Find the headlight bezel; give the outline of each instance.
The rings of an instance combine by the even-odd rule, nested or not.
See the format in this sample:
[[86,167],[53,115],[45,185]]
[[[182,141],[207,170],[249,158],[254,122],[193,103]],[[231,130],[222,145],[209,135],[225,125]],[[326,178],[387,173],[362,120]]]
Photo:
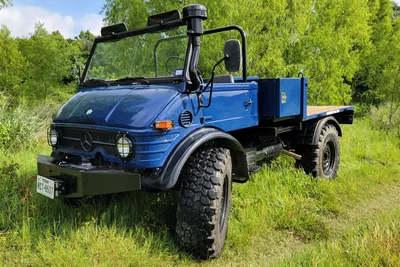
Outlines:
[[[53,147],[56,147],[59,143],[60,137],[59,133],[56,128],[50,127],[47,134],[47,140],[49,145]],[[55,137],[55,139],[52,138]]]
[[[115,143],[115,148],[116,154],[122,161],[126,162],[131,160],[135,155],[135,147],[133,138],[127,133],[119,133],[116,138]],[[129,147],[129,151],[124,151],[124,147],[125,145],[125,149]],[[118,147],[122,145],[122,152],[120,148],[121,147]],[[121,142],[118,141],[122,140],[121,141]]]

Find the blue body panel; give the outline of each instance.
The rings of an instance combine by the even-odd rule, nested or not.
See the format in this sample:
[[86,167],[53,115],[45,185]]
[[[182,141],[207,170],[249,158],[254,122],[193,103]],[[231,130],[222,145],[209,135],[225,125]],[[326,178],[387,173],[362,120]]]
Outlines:
[[[145,169],[162,167],[173,150],[191,133],[202,127],[216,128],[226,132],[258,126],[260,117],[279,118],[298,115],[303,121],[317,118],[348,110],[354,110],[352,106],[318,114],[307,116],[307,78],[300,79],[265,79],[247,82],[225,83],[214,83],[211,107],[205,108],[198,107],[201,101],[196,93],[189,94],[185,91],[185,83],[175,84],[134,85],[90,88],[79,92],[62,107],[55,118],[53,123],[54,127],[63,127],[103,131],[111,134],[128,133],[135,145],[135,155],[130,161],[126,162],[115,156],[107,154],[106,150],[101,146],[97,146],[91,151],[75,150],[65,147],[55,147],[55,151],[91,158],[95,158],[100,153],[105,161],[119,164],[123,167]],[[154,129],[152,126],[155,120],[174,120],[174,128],[166,131]],[[193,116],[192,124],[187,128],[180,125],[179,118],[183,111],[190,111]],[[207,105],[210,99],[210,94],[209,90],[202,94],[203,105]],[[283,91],[286,95],[286,102],[281,100]]]
[[[218,128],[226,132],[257,126],[258,124],[258,100],[257,96],[258,86],[256,82],[252,82],[250,83],[237,83],[215,84],[214,86],[212,98],[212,105],[208,108],[204,109],[205,126]],[[204,103],[205,104],[209,103],[209,92],[203,93]]]
[[64,122],[87,123],[98,125],[117,126],[139,129],[144,129],[148,127],[156,117],[165,107],[170,102],[180,93],[183,87],[170,84],[168,85],[141,85],[119,86],[113,86],[105,88],[98,88],[79,92],[63,105],[55,117],[54,122]]
[[296,116],[300,114],[301,110],[301,79],[295,78],[279,78],[275,79],[263,79],[258,81],[259,87],[259,99],[260,104],[259,116],[272,119],[282,118],[292,116]]
[[308,91],[308,78],[303,78],[305,77],[301,78],[301,93],[300,116],[302,119],[304,121],[307,115],[307,111]]
[[[108,154],[105,149],[100,146],[88,152],[62,147],[55,148],[57,151],[90,158],[95,158],[99,152],[105,161],[116,163],[123,167],[138,168],[144,169],[161,167],[175,147],[192,132],[202,127],[213,127],[221,129],[226,132],[258,125],[257,82],[249,83],[225,84],[215,84],[212,100],[212,104],[208,109],[200,108],[197,94],[183,93],[184,85],[139,85],[104,87],[93,88],[79,92],[73,97],[61,108],[53,122],[53,126],[103,131],[113,133],[128,133],[134,141],[135,147],[135,156],[130,162],[125,162],[119,158]],[[150,126],[157,120],[174,120],[174,128],[167,131],[157,130]],[[193,114],[193,122],[187,129],[179,124],[179,115],[186,110]],[[209,101],[209,92],[204,92],[204,104]],[[244,104],[251,99],[253,103],[248,106]],[[88,110],[93,110],[88,114]]]

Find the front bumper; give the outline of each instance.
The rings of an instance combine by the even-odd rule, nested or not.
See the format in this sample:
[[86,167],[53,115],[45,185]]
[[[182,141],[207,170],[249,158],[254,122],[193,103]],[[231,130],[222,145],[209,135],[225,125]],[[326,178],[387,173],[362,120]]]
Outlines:
[[99,167],[87,167],[70,164],[55,164],[53,158],[48,156],[38,155],[38,174],[42,176],[64,182],[64,187],[60,195],[67,198],[74,198],[86,196],[107,194],[114,193],[141,190],[141,176],[140,174],[117,170],[109,169],[103,169]]

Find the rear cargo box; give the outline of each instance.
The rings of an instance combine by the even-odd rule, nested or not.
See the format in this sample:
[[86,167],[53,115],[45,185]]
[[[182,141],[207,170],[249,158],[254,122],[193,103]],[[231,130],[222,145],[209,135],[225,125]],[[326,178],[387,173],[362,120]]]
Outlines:
[[296,116],[300,114],[301,106],[301,78],[275,78],[273,79],[262,79],[258,81],[259,87],[258,95],[259,111],[259,117],[269,119],[276,119],[293,116]]

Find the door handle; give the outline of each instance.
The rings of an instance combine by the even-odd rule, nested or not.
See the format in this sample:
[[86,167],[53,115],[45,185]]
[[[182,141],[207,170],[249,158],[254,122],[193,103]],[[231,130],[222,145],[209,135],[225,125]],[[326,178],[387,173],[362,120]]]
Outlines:
[[247,100],[249,101],[244,102],[244,106],[247,107],[251,105],[251,103],[252,105],[254,101],[251,99]]

